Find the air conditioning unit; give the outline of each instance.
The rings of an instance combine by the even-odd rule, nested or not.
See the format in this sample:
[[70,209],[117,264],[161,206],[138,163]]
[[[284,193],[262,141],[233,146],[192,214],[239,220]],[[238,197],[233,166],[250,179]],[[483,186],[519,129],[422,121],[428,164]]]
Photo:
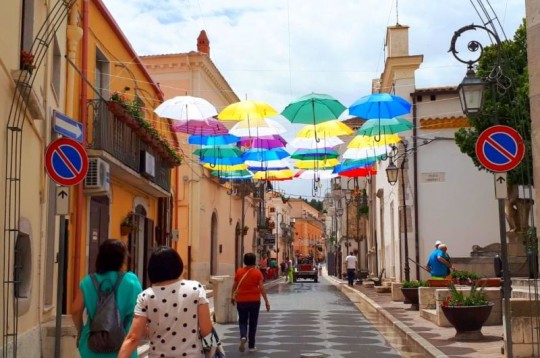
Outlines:
[[102,159],[98,158],[94,158],[90,157],[89,160],[88,172],[84,180],[84,193],[92,195],[106,195],[110,193],[110,169],[109,164]]

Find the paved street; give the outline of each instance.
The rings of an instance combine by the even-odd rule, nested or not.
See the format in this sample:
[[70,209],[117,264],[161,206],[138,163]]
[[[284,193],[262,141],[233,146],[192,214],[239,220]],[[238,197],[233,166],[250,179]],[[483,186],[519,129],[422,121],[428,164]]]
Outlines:
[[238,353],[239,336],[237,324],[215,325],[224,345],[228,357],[279,357],[288,358],[299,357],[304,353],[321,353],[328,357],[396,357],[400,356],[369,321],[356,308],[349,299],[325,278],[321,278],[321,282],[301,281],[294,284],[280,283],[268,289],[272,310],[260,314],[256,345],[259,351],[255,353]]

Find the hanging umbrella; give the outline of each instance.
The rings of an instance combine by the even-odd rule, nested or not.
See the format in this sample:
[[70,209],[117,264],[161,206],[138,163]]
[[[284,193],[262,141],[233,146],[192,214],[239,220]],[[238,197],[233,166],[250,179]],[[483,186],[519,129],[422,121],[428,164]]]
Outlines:
[[187,120],[187,119],[175,121],[172,126],[172,130],[175,132],[179,132],[183,133],[201,135],[218,135],[227,134],[228,130],[223,123],[214,118],[207,118],[203,119],[195,119]]
[[192,153],[202,158],[233,158],[238,157],[239,159],[242,155],[242,151],[238,147],[232,146],[205,146],[197,149]]
[[254,173],[253,178],[253,179],[262,180],[279,181],[286,180],[290,180],[295,176],[294,172],[290,169],[284,169],[282,170],[275,170],[261,171]]
[[224,171],[216,170],[211,172],[211,175],[224,179],[235,180],[245,180],[253,178],[253,174],[247,170],[229,171]]
[[331,148],[318,148],[316,149],[298,149],[291,155],[291,159],[304,160],[315,160],[327,158],[338,158],[340,153]]
[[227,157],[223,158],[215,157],[201,157],[200,156],[199,161],[204,164],[209,164],[212,169],[216,168],[216,166],[225,165],[234,165],[243,164],[244,160],[240,157]]
[[283,147],[288,143],[285,139],[279,135],[272,135],[268,136],[264,136],[252,138],[253,137],[244,137],[239,140],[238,145],[242,147],[253,148],[257,148],[270,149],[279,147]]
[[384,156],[391,151],[391,147],[387,146],[373,146],[375,147],[355,148],[350,148],[345,151],[342,156],[343,159],[351,159],[355,160],[362,159],[370,157]]
[[319,149],[322,147],[328,148],[329,147],[333,147],[344,143],[340,138],[336,137],[329,137],[317,140],[316,138],[294,138],[289,144],[294,147],[298,148],[311,149]]
[[288,105],[285,108],[281,113],[285,117],[292,123],[297,123],[310,124],[314,125],[338,118],[346,109],[346,107],[333,97],[325,94],[312,93],[294,100]]
[[215,108],[211,103],[204,99],[199,97],[185,96],[178,96],[167,100],[160,104],[154,111],[158,115],[161,117],[177,120],[194,120],[198,119],[200,120],[209,118],[218,114]]
[[377,172],[376,168],[373,166],[365,166],[367,167],[362,167],[350,169],[339,173],[339,176],[350,177],[368,177],[376,174]]
[[334,158],[335,159],[313,160],[305,160],[297,161],[293,166],[299,169],[316,169],[314,170],[332,168],[338,165],[340,162],[339,160]]
[[285,157],[284,159],[272,160],[263,161],[257,160],[246,160],[244,163],[248,166],[249,170],[253,172],[269,170],[275,170],[290,169],[291,163]]
[[281,148],[276,148],[272,149],[267,149],[269,150],[261,149],[249,149],[244,152],[242,156],[244,160],[257,161],[262,161],[277,160],[285,158],[290,157],[290,155],[285,149]]
[[375,164],[378,159],[379,161],[379,157],[370,157],[366,158],[360,159],[355,160],[347,159],[343,161],[338,165],[334,168],[333,172],[338,174],[342,172],[354,169],[361,168]]
[[388,145],[394,144],[400,142],[401,138],[396,134],[390,134],[388,135],[381,135],[380,140],[376,142],[374,137],[365,135],[357,135],[351,140],[347,146],[347,148],[365,148],[377,146]]
[[362,97],[354,102],[349,108],[349,114],[366,119],[374,119],[391,118],[410,113],[411,108],[411,104],[403,98],[398,96],[385,93],[376,93]]
[[191,135],[188,139],[188,143],[197,145],[214,146],[219,146],[231,144],[236,143],[240,140],[240,138],[230,134],[223,135],[212,136],[204,135]]
[[234,125],[228,132],[239,137],[249,137],[251,138],[258,137],[280,135],[288,130],[282,125],[274,120],[266,118],[262,118],[258,119],[248,119],[242,120]]
[[319,181],[321,179],[329,179],[334,178],[338,176],[338,174],[334,174],[332,170],[317,170],[319,171],[311,170],[307,170],[301,169],[295,174],[295,178]]
[[203,166],[204,167],[208,169],[214,170],[229,171],[235,171],[248,169],[248,167],[246,164],[226,165],[221,164],[213,165],[209,163],[204,163]]
[[262,119],[268,117],[274,116],[279,114],[273,107],[268,104],[264,102],[254,101],[248,100],[244,100],[228,105],[222,110],[220,112],[217,117],[220,120],[233,120],[231,121],[248,120],[246,119],[253,120]]
[[350,135],[355,132],[346,124],[342,122],[335,120],[331,120],[319,124],[313,125],[307,125],[300,129],[296,136],[298,138],[314,138],[318,137],[321,138],[339,136]]
[[[364,123],[357,132],[357,134],[362,135],[366,135],[374,137],[384,135],[394,134],[409,130],[415,126],[411,122],[403,118],[399,117],[389,119],[373,120],[369,120]],[[375,139],[377,141],[381,141],[379,140]]]

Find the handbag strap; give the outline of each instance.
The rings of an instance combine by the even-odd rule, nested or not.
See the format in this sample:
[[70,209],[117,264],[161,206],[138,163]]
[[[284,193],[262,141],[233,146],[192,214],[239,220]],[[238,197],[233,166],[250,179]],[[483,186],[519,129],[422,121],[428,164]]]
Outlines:
[[242,282],[247,275],[253,268],[250,268],[242,277],[241,279],[240,279],[235,291],[239,291],[238,290]]

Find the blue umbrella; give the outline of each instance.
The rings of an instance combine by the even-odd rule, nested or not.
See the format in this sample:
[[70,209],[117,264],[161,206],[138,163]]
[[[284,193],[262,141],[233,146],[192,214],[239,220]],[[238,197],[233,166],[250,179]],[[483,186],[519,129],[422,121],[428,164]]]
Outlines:
[[226,134],[222,135],[193,135],[189,136],[188,141],[189,144],[200,145],[208,145],[206,146],[215,145],[225,145],[234,143],[239,142],[240,138],[231,134]]
[[272,149],[267,150],[256,148],[247,150],[242,156],[244,160],[261,161],[277,160],[285,158],[291,156],[287,151],[280,147]]
[[362,97],[354,102],[349,108],[349,114],[366,119],[372,119],[391,118],[410,113],[411,108],[411,104],[403,98],[398,96],[385,93],[376,93]]
[[378,156],[380,157],[371,157],[358,160],[351,160],[349,159],[345,160],[334,168],[333,171],[335,173],[339,173],[350,170],[359,168],[366,167],[373,164],[379,159],[383,156]]
[[202,163],[208,163],[212,166],[219,165],[234,165],[241,164],[245,161],[240,157],[230,157],[226,158],[210,157],[200,157],[199,160]]

